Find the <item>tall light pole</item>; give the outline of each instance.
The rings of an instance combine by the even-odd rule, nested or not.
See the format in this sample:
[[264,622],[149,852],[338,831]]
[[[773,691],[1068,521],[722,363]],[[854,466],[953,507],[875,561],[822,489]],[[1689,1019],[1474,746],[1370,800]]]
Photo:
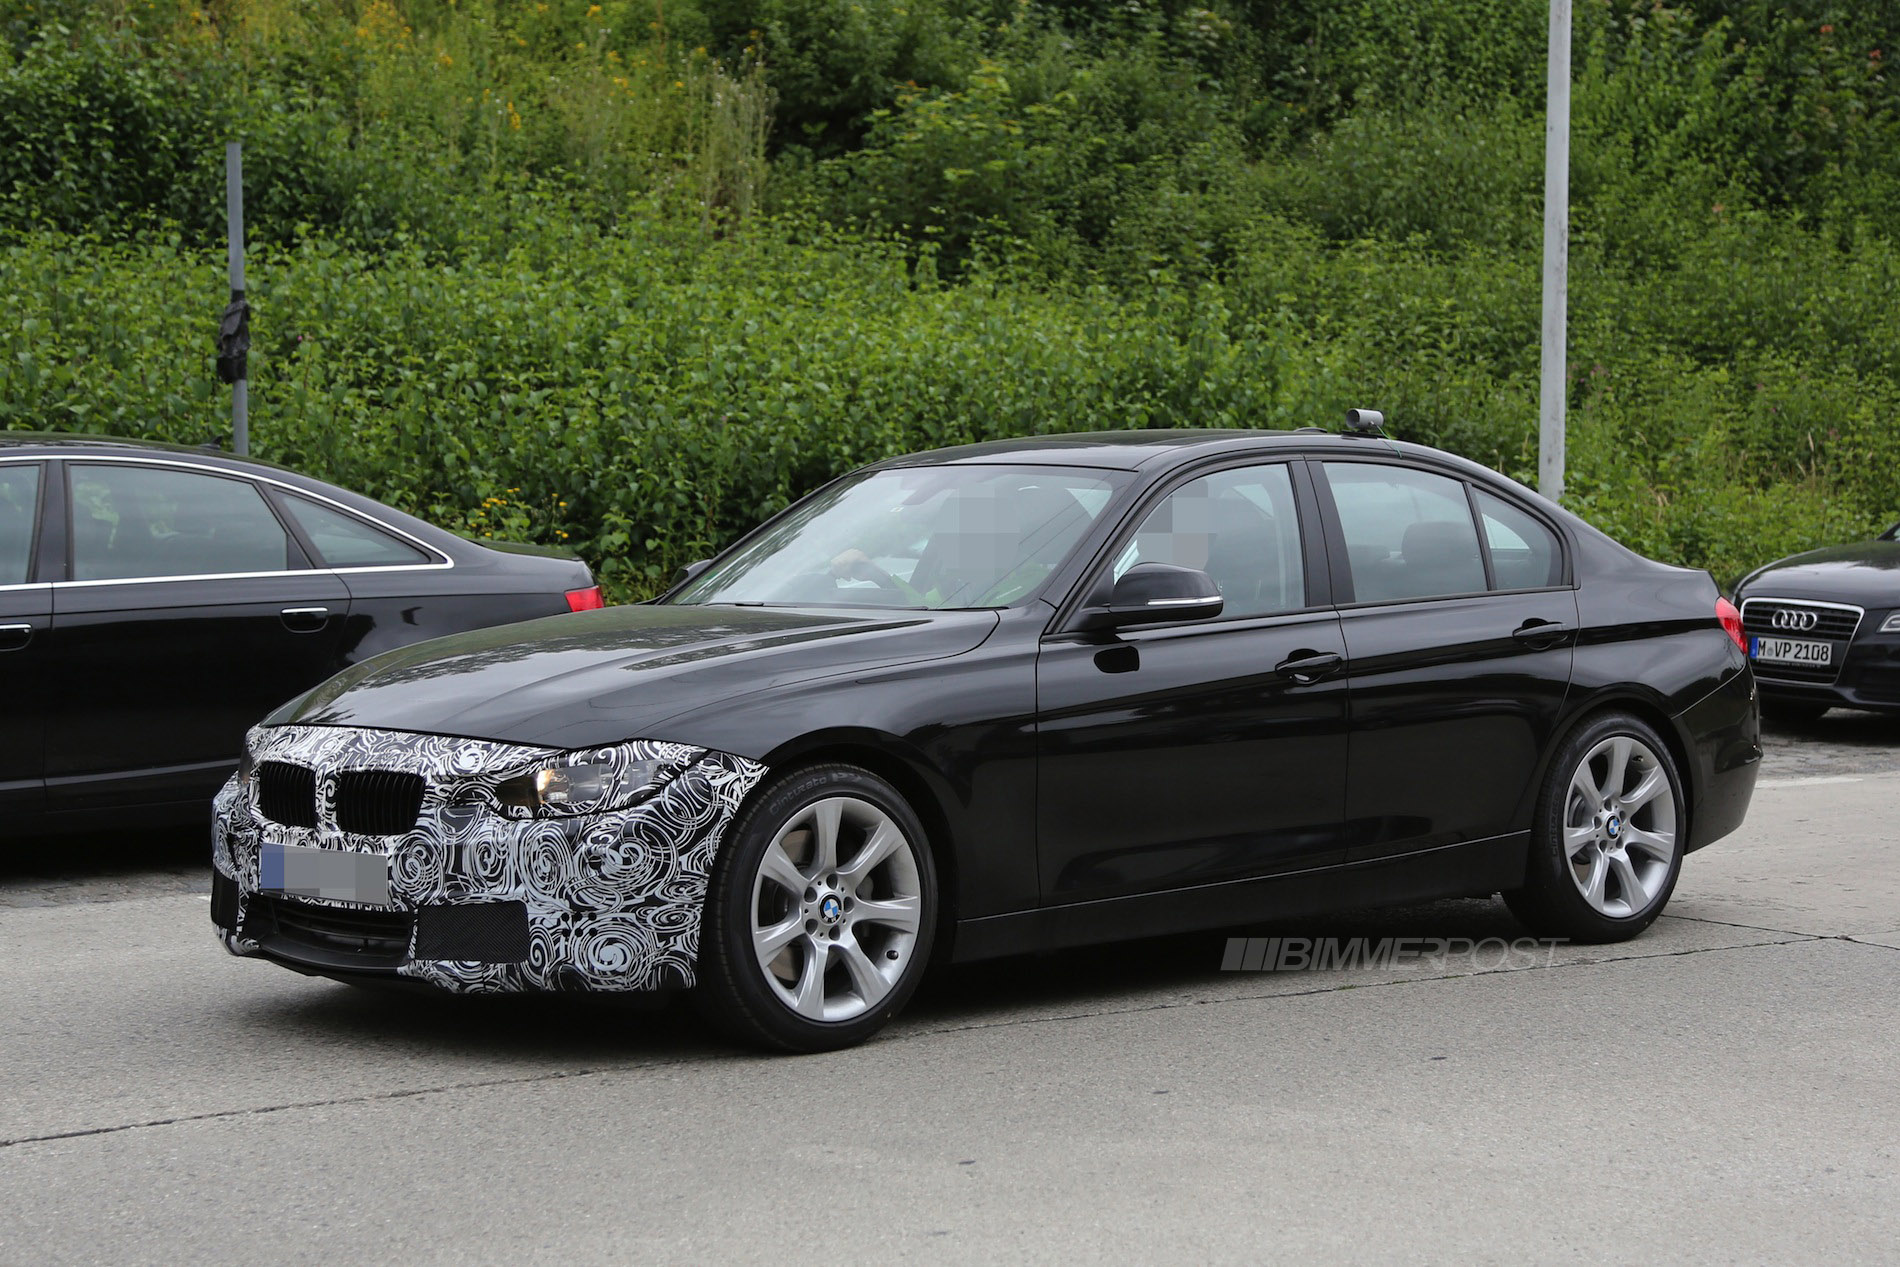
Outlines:
[[1539,491],[1553,501],[1561,498],[1564,488],[1565,452],[1567,260],[1571,34],[1571,0],[1550,0],[1549,12],[1545,173],[1539,459]]
[[227,248],[230,301],[220,319],[219,350],[217,365],[219,377],[232,385],[233,452],[245,456],[249,451],[247,350],[249,345],[249,307],[245,296],[243,195],[241,144],[234,140],[227,143],[226,154],[228,242]]

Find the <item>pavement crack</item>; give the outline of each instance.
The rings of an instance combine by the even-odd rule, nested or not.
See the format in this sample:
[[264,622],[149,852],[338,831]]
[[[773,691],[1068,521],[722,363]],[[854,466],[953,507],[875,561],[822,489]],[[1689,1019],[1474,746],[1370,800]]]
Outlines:
[[687,1057],[569,1070],[551,1071],[533,1075],[478,1080],[357,1095],[208,1112],[40,1134],[0,1140],[0,1149],[22,1145],[115,1134],[151,1128],[269,1115],[281,1112],[383,1102],[462,1091],[579,1079],[613,1073],[670,1067],[690,1063]]
[[1721,927],[1725,927],[1776,934],[1798,939],[1815,940],[1829,940],[1839,935],[1831,934],[1818,934],[1731,921],[1719,920],[1706,917],[1684,915],[1671,912],[1661,917],[1673,921],[1702,923]]
[[[1553,963],[1368,981],[1341,981],[1313,988],[1158,1001],[1147,1004],[950,1025],[882,1035],[873,1043],[908,1042],[945,1035],[1209,1006],[1317,996],[1353,990],[1381,989],[1481,977],[1499,977],[1763,948],[1814,941],[1854,941],[1850,936],[1820,937],[1762,928],[1782,938],[1724,946],[1686,948]],[[430,1086],[198,1113],[0,1139],[0,1149],[196,1123],[261,1117],[284,1112],[387,1102],[472,1090],[577,1080],[618,1073],[634,1073],[684,1066],[698,1058],[685,1056],[509,1077],[478,1079]],[[1856,941],[1856,945],[1881,945]]]

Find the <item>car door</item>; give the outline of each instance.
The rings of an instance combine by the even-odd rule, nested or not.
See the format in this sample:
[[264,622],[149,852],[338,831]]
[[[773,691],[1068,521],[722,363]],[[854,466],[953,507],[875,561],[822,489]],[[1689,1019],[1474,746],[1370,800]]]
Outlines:
[[1535,770],[1552,737],[1568,687],[1579,614],[1561,536],[1532,510],[1451,473],[1385,460],[1329,460],[1315,464],[1347,654],[1352,733],[1345,802],[1354,861],[1487,838],[1527,828]]
[[1220,585],[1226,606],[1218,618],[1101,633],[1068,631],[1045,635],[1037,663],[1038,849],[1043,902],[1057,904],[1243,878],[1337,861],[1345,785],[1346,695],[1339,669],[1344,652],[1337,616],[1327,604],[1324,565],[1304,469],[1297,461],[1232,467],[1187,478],[1132,517],[1135,524],[1083,592],[1104,589],[1136,562],[1166,562],[1202,568]]
[[65,462],[69,575],[54,591],[52,664],[62,700],[47,725],[46,769],[48,809],[57,812],[198,799],[209,795],[234,766],[244,732],[278,705],[335,672],[349,596],[333,572],[309,568],[307,559],[253,480],[184,461],[70,459]]
[[6,723],[0,726],[0,834],[39,811],[43,797],[43,762],[46,665],[51,617],[51,587],[34,574],[45,473],[43,462],[0,463],[0,695]]

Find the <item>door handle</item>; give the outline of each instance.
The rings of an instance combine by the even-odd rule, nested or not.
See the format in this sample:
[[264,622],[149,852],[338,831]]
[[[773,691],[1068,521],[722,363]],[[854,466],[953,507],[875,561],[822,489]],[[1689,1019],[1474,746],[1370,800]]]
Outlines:
[[33,626],[27,623],[0,625],[0,652],[22,649],[30,643],[33,635]]
[[318,632],[324,628],[330,616],[329,608],[320,606],[287,608],[282,610],[280,617],[285,627],[293,632],[302,633]]
[[1513,639],[1535,650],[1549,649],[1565,643],[1575,632],[1575,628],[1557,621],[1530,618],[1519,626],[1511,635]]
[[1334,652],[1316,652],[1302,648],[1276,665],[1275,670],[1298,684],[1312,684],[1338,671],[1345,663],[1344,657]]

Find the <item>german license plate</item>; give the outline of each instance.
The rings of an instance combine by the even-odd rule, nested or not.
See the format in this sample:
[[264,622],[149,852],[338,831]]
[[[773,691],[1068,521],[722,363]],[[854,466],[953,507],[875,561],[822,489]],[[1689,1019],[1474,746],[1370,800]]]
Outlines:
[[1752,638],[1751,654],[1754,659],[1770,663],[1826,667],[1831,664],[1833,644],[1826,642],[1767,637]]
[[380,855],[300,846],[264,843],[260,855],[259,889],[296,896],[387,906],[390,902],[388,860]]

